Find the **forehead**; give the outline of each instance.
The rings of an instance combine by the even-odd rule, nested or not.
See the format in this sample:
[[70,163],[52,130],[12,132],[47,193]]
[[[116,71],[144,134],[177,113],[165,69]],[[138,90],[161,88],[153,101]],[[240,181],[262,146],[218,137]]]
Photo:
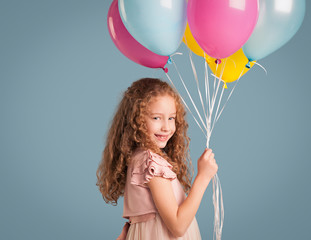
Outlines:
[[176,111],[176,107],[175,100],[172,96],[168,95],[160,95],[162,96],[157,96],[152,98],[150,102],[148,103],[147,108],[150,112],[155,112],[159,113],[164,112],[175,113]]

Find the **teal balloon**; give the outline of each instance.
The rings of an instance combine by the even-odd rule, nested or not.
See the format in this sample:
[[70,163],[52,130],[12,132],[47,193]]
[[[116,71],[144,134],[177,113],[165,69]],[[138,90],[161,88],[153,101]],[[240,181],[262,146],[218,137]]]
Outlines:
[[250,61],[262,59],[278,49],[288,42],[296,33],[300,27],[304,18],[306,5],[305,0],[259,0],[259,15],[258,20],[253,32],[248,40],[242,48],[245,55]]
[[142,45],[153,52],[160,55],[168,56],[174,53],[178,48],[182,41],[186,26],[187,0],[118,0],[120,15],[124,25],[130,34]]

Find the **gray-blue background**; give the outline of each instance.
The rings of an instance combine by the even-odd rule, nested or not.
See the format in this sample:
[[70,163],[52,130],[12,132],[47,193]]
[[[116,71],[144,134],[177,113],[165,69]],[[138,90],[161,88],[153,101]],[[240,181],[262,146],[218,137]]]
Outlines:
[[[104,144],[107,127],[122,93],[132,81],[145,76],[166,78],[162,71],[145,68],[129,60],[120,53],[111,41],[106,24],[106,17],[111,0],[56,0],[52,1],[42,0],[1,0],[0,13],[0,164],[0,239],[12,240],[19,239],[115,239],[123,227],[122,210],[122,198],[117,208],[105,204],[96,186],[96,171]],[[310,178],[310,93],[311,87],[309,74],[311,9],[309,4],[302,27],[290,42],[260,62],[268,70],[268,76],[259,67],[255,67],[242,78],[213,133],[211,144],[219,165],[219,176],[222,184],[225,208],[225,220],[222,239],[256,240],[269,239],[309,239],[311,203]],[[209,186],[197,215],[203,239],[212,239],[213,215],[211,195],[212,191]],[[194,163],[204,148],[204,137],[189,114],[191,153]],[[182,44],[179,50],[185,55],[174,57],[186,81],[192,83],[191,90],[195,90],[186,48]],[[201,80],[203,75],[201,59],[195,58]],[[169,65],[171,75],[177,83],[173,68]]]

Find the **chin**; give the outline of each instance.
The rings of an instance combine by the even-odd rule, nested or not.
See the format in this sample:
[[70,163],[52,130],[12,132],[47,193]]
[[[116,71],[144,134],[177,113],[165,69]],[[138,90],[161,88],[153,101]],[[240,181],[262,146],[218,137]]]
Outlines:
[[157,143],[156,145],[161,149],[165,148],[166,146],[166,142],[164,145],[163,143],[161,144]]
[[160,142],[156,141],[156,145],[161,149],[165,148],[167,144],[167,142]]

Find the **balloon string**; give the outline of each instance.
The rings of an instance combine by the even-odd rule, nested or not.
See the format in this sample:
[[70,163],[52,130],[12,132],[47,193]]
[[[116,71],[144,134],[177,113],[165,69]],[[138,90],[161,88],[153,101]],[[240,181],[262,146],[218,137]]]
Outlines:
[[[209,107],[210,110],[210,93],[209,85],[208,70],[206,58],[206,56],[204,52],[205,66],[205,87],[206,101],[206,105],[208,105]],[[207,112],[208,114],[208,111]]]
[[220,226],[220,238],[221,236],[223,227],[224,219],[224,210],[223,197],[221,184],[217,174],[216,173],[217,181],[219,186],[220,194],[221,211]]
[[[218,93],[221,80],[220,80],[222,77],[224,70],[226,62],[225,60],[225,62],[222,69],[220,77],[218,80],[219,80],[217,86],[216,92],[214,91],[213,95],[212,104],[209,117],[209,126],[211,126],[211,122],[214,108]],[[211,134],[211,130],[209,129],[208,136],[210,139]],[[217,77],[215,75],[214,82],[216,82]],[[218,63],[216,66],[216,70],[217,68]],[[219,100],[220,102],[220,99]]]
[[[207,65],[206,56],[204,52],[205,66],[205,89],[206,105],[209,107],[206,110],[206,114],[205,119],[206,117],[206,123],[208,130],[207,135],[209,135],[210,127],[209,121],[208,121],[210,113],[209,112],[210,108],[211,109],[210,95],[210,91],[209,86],[210,85],[208,75],[208,69]],[[209,138],[207,138],[206,143],[206,147],[209,147]]]
[[[179,93],[179,95],[183,103],[186,107],[194,119],[196,123],[199,127],[203,133],[206,138],[207,138],[207,137],[204,131],[196,118],[188,106],[185,101]],[[178,91],[175,86],[173,82],[169,76],[167,72],[166,75],[169,80],[176,91],[178,94]]]
[[[215,92],[215,88],[214,89],[212,100],[212,107],[210,111],[211,115],[210,113],[211,116],[212,114],[216,100],[217,97],[220,84],[220,80],[222,77],[224,71],[224,67],[220,70],[222,70],[221,73],[220,77],[218,82],[216,91]],[[217,78],[215,75],[214,82],[214,87],[215,87],[216,80]],[[218,64],[216,66],[216,71],[217,73]]]
[[[221,240],[223,226],[224,218],[224,210],[223,199],[222,190],[221,186],[220,181],[217,174],[213,177],[213,195],[214,213],[215,211],[214,220],[214,228],[213,239],[220,240]],[[219,206],[219,202],[220,204],[220,209]],[[220,199],[219,197],[220,195]]]
[[235,68],[237,67],[236,62],[232,59],[230,57],[229,61],[230,59],[233,63]]
[[[215,90],[216,86],[216,75],[214,79],[213,92],[212,99],[214,99]],[[217,62],[216,66],[215,73],[217,73],[218,67],[219,66]]]
[[187,87],[182,78],[174,61],[173,59],[172,61],[173,63],[177,72],[182,83],[188,95],[188,96],[190,99],[194,108],[195,108],[197,114],[204,128],[207,130],[207,127],[202,119],[201,115],[198,110],[195,103],[194,102],[192,98],[190,93],[189,92]]
[[[211,131],[211,133],[215,125],[216,121],[215,121],[219,110],[220,104],[221,103],[224,91],[225,88],[223,86],[220,97],[218,101],[218,103],[216,111],[214,118],[213,125]],[[225,60],[222,70],[221,77],[219,79],[219,84],[221,80],[222,81],[221,79],[223,75],[224,70],[226,65],[226,61],[228,60]]]
[[[216,82],[216,78],[214,78],[214,85],[212,93],[211,99],[209,99],[209,103],[210,102],[208,113],[209,111],[209,117],[208,115],[207,120],[208,124],[207,122],[208,129],[207,134],[208,137],[207,142],[207,147],[209,147],[209,143],[211,135],[211,122],[213,111],[213,106],[214,102],[213,101],[215,96]],[[216,68],[217,70],[217,66],[216,64]]]
[[[189,47],[188,49],[189,57],[189,58],[191,65],[195,80],[196,81],[197,89],[200,99],[201,102],[204,115],[206,121],[205,122],[206,127],[208,128],[207,123],[208,125],[207,117],[208,113],[207,112],[208,110],[205,111],[205,108],[204,103],[202,97],[201,91],[200,90],[198,78],[196,70],[194,63],[192,59],[192,52]],[[188,46],[186,37],[185,40],[187,46]],[[205,56],[205,53],[204,54]]]
[[197,87],[197,89],[200,99],[202,107],[204,114],[205,117],[206,115],[205,108],[201,93],[200,89],[199,84],[198,78],[195,66],[192,59],[192,54],[190,50],[189,51],[189,57],[192,69],[196,83]]
[[267,71],[266,70],[263,66],[256,62],[252,62],[262,68],[265,72],[267,76]]
[[225,88],[223,86],[221,93],[218,103],[216,112],[214,117],[213,124],[211,131],[212,132],[214,128],[216,121],[217,115],[219,110],[220,104],[221,103],[224,91]]
[[[220,112],[217,117],[215,123],[214,121],[214,126],[215,124],[218,120],[223,111],[227,104],[230,98],[238,83],[241,77],[242,76],[245,69],[244,67],[240,74],[238,79],[237,79],[235,84],[231,91],[230,92],[228,97]],[[213,125],[212,132],[214,127]]]
[[184,54],[180,52],[177,52],[173,53],[171,56],[170,54],[170,58],[174,56],[175,55],[182,55]]

